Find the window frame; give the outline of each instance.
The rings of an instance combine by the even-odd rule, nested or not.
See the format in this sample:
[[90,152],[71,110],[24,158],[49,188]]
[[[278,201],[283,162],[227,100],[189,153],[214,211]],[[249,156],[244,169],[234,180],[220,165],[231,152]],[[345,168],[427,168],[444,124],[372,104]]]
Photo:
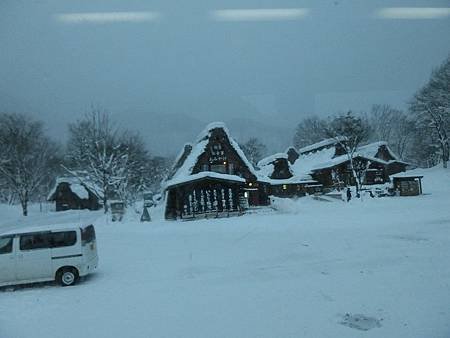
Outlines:
[[[47,231],[43,232],[25,233],[19,235],[19,250],[22,251],[29,251],[40,250],[51,249],[51,235],[50,237],[51,233],[50,231]],[[47,243],[48,243],[47,246],[40,247],[24,248],[23,249],[23,244],[24,238],[29,237],[38,236],[36,235],[48,236]]]
[[[0,249],[0,255],[6,254],[5,255],[13,253],[14,249],[14,237],[16,236],[0,236],[0,239],[10,239],[10,242],[1,248]],[[2,251],[3,247],[4,248],[9,246],[10,247],[10,251]]]

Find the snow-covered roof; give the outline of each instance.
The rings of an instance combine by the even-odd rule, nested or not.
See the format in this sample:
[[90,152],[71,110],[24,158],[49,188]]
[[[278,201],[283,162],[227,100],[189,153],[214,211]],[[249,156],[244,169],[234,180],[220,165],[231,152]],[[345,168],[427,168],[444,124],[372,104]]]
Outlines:
[[302,173],[296,176],[292,169],[292,165],[288,162],[290,172],[293,176],[289,178],[285,179],[274,179],[270,177],[273,173],[274,169],[274,162],[278,159],[286,159],[287,161],[288,155],[285,153],[276,153],[278,154],[271,155],[265,158],[258,162],[258,167],[260,168],[258,172],[258,180],[262,182],[268,183],[272,185],[291,184],[318,183],[308,174]]
[[333,158],[335,154],[335,150],[333,146],[332,148],[325,148],[319,151],[303,154],[301,154],[294,164],[291,165],[291,169],[295,176],[302,176],[311,174],[314,169],[316,169],[326,163],[329,163]]
[[[335,156],[335,147],[332,147],[326,148],[313,152],[302,153],[297,161],[292,166],[295,175],[309,174],[316,170],[328,168],[341,164],[349,160],[348,154],[344,154],[339,156]],[[397,156],[394,154],[385,141],[380,141],[359,147],[353,155],[353,158],[359,157],[386,165],[396,162],[401,163],[406,163],[399,160]],[[376,156],[381,146],[385,146],[387,150],[393,159],[392,160],[386,161]],[[324,147],[323,144],[327,144],[331,145],[333,143],[328,143],[328,140],[324,140],[322,147]],[[321,148],[319,147],[313,147],[316,148]]]
[[413,170],[411,170],[394,174],[389,177],[393,178],[421,178],[425,175],[423,175],[423,170],[417,169]]
[[[223,122],[213,122],[206,126],[206,128],[198,135],[196,144],[192,146],[192,149],[182,164],[173,175],[170,180],[166,181],[164,185],[166,188],[180,183],[192,181],[192,171],[197,162],[199,157],[204,153],[208,144],[211,134],[214,129],[222,129],[226,135],[230,143],[233,148],[252,174],[257,177],[257,173],[252,164],[248,160],[237,142],[232,138],[228,129]],[[224,175],[232,177],[237,177],[239,176],[214,173],[215,174],[222,175],[221,178],[226,179]],[[219,178],[217,175],[215,178]]]
[[332,146],[338,143],[346,140],[346,137],[342,136],[334,138],[329,138],[313,144],[311,145],[306,146],[299,149],[300,154],[310,152],[315,150],[318,149]]
[[269,164],[279,159],[288,159],[288,155],[285,153],[277,153],[272,155],[271,155],[264,158],[259,161],[257,165],[260,168]]
[[285,153],[288,153],[291,149],[298,153],[298,150],[293,146],[288,146],[290,147],[286,148]]
[[170,180],[176,172],[183,163],[188,155],[187,152],[191,153],[192,149],[192,144],[188,143],[185,143],[182,149],[176,157],[171,168],[168,177]]
[[47,200],[51,200],[54,199],[54,196],[58,187],[60,183],[66,183],[70,186],[70,190],[80,199],[89,199],[89,191],[96,195],[100,197],[99,189],[96,189],[93,184],[88,184],[76,177],[70,176],[72,177],[59,177],[57,178],[54,186],[47,196]]
[[175,178],[167,182],[166,183],[165,188],[181,184],[206,178],[217,179],[236,182],[245,183],[246,181],[245,179],[236,175],[223,174],[221,173],[207,171],[203,171],[198,173],[186,176],[187,177],[181,177]]
[[269,177],[265,176],[261,176],[257,179],[261,182],[268,183],[272,185],[294,184],[315,184],[319,183],[317,181],[312,179],[313,178],[309,175],[305,175],[301,176],[294,176],[290,178],[286,179],[273,179]]

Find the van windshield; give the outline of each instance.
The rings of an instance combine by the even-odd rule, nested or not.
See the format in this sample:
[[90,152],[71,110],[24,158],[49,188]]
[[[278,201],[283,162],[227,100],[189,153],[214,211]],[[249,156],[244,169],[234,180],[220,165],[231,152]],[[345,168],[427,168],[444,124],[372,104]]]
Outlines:
[[82,244],[86,244],[91,242],[95,240],[96,239],[95,230],[93,225],[90,225],[85,228],[82,228],[81,230],[81,234]]

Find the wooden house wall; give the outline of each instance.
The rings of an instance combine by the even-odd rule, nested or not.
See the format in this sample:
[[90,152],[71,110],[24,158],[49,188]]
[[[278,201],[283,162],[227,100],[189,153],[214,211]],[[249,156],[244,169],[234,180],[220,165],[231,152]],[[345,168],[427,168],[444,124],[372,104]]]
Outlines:
[[[192,171],[193,174],[205,171],[216,171],[213,166],[225,166],[223,173],[240,176],[249,181],[256,182],[256,177],[251,172],[244,162],[230,143],[226,134],[222,129],[214,129],[212,132],[204,153],[199,157],[197,162]],[[221,149],[220,150],[214,149],[214,147],[220,145]]]
[[305,196],[307,192],[305,186],[300,184],[281,184],[279,185],[272,185],[270,191],[271,191],[271,195],[278,197],[288,198]]
[[243,196],[242,183],[206,179],[204,180],[191,182],[168,189],[166,212],[166,218],[170,219],[183,218],[187,218],[201,214],[241,211],[240,198]]
[[387,174],[390,175],[391,175],[406,171],[407,164],[396,162],[393,163],[388,165],[386,169]]
[[399,191],[401,197],[402,196],[416,196],[421,194],[421,183],[419,178],[394,178],[393,182],[394,188],[394,190]]
[[290,168],[288,160],[284,158],[278,158],[280,159],[276,159],[273,163],[274,168],[272,173],[269,178],[276,179],[287,179],[292,177],[293,176],[291,172],[290,173]]

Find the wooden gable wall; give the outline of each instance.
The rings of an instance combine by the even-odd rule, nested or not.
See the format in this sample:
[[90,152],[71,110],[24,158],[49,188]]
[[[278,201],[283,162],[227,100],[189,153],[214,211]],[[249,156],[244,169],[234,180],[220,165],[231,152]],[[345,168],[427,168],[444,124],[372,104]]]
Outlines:
[[290,168],[288,160],[284,158],[278,158],[273,162],[274,168],[273,172],[270,177],[270,178],[275,179],[287,179],[292,177],[293,176],[291,172],[290,173]]
[[252,173],[243,160],[231,144],[225,131],[220,128],[212,129],[209,139],[209,141],[205,148],[205,152],[199,156],[198,160],[194,167],[192,172],[193,174],[205,171],[211,171],[240,176],[250,181],[256,181],[256,177]]

